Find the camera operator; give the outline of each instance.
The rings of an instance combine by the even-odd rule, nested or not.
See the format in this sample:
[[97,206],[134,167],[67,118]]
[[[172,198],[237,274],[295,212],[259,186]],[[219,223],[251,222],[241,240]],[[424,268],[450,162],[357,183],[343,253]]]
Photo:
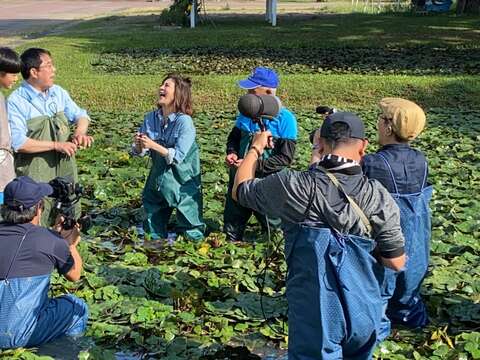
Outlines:
[[255,135],[251,149],[237,171],[232,195],[242,205],[264,214],[281,218],[285,237],[285,253],[288,269],[286,291],[289,308],[289,359],[339,359],[344,358],[369,359],[376,344],[382,313],[382,302],[379,283],[385,266],[397,271],[403,268],[405,262],[404,241],[400,226],[400,216],[398,207],[388,191],[377,181],[367,179],[363,174],[359,162],[364,155],[367,144],[362,120],[352,113],[338,112],[328,116],[313,138],[312,162],[309,171],[298,171],[284,170],[262,179],[255,179],[256,162],[267,146],[271,134],[267,131]]
[[55,269],[67,279],[71,281],[79,281],[82,269],[82,260],[77,248],[80,238],[78,225],[68,231],[62,229],[63,217],[57,220],[55,227],[58,232],[39,226],[43,208],[43,198],[51,194],[53,190],[49,184],[36,182],[29,177],[21,176],[10,182],[4,190],[4,203],[1,208],[3,222],[0,227],[0,349],[23,347],[35,347],[64,335],[77,336],[85,331],[88,315],[87,305],[80,299],[70,294],[54,298],[48,298],[51,273]]

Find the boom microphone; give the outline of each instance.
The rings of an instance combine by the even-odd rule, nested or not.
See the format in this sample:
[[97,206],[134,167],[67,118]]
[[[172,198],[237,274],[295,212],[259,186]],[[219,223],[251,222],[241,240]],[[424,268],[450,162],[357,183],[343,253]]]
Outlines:
[[247,117],[254,119],[259,119],[262,117],[267,117],[272,118],[278,115],[281,108],[281,103],[278,97],[271,95],[263,95],[247,94],[239,98],[238,105],[238,109],[241,114]]

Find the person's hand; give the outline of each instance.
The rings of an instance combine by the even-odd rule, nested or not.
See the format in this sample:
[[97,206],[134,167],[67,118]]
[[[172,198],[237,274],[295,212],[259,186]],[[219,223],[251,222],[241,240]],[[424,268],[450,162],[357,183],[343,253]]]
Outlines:
[[144,149],[150,149],[154,148],[157,144],[156,142],[151,139],[145,134],[139,134],[139,142],[143,150]]
[[141,139],[141,133],[136,133],[134,136],[134,143],[137,153],[141,153],[143,150]]
[[73,143],[79,147],[83,148],[87,148],[91,146],[94,140],[92,139],[94,138],[85,134],[74,134],[72,137],[72,143]]
[[255,134],[252,143],[251,147],[256,147],[261,153],[263,152],[265,148],[273,148],[273,139],[272,135],[270,131],[262,131],[264,132],[259,132]]
[[77,150],[77,146],[75,143],[71,142],[54,142],[54,151],[62,153],[67,155],[71,157],[71,156],[75,155],[75,154]]
[[225,161],[226,165],[230,167],[235,166],[238,160],[238,155],[235,153],[230,153],[225,157]]
[[321,149],[320,136],[320,129],[317,129],[314,133],[312,144],[313,149],[315,150],[319,150]]
[[78,223],[76,223],[74,227],[71,229],[67,230],[63,229],[63,224],[64,220],[65,220],[63,216],[59,215],[56,219],[55,223],[53,227],[64,239],[68,242],[69,246],[77,246],[80,241],[81,237],[80,236],[80,227]]
[[238,168],[242,163],[244,159],[239,159],[235,162],[234,166]]

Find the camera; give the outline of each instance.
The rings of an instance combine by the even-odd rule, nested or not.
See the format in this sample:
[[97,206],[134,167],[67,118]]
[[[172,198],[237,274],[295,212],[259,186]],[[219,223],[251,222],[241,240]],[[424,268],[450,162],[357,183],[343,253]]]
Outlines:
[[[337,109],[332,107],[326,106],[319,106],[317,107],[316,108],[316,113],[317,113],[323,116],[324,118],[338,111],[337,110]],[[314,130],[310,132],[309,137],[310,143],[313,144],[314,136],[317,129],[314,129]]]
[[79,184],[74,182],[71,177],[56,177],[48,183],[53,189],[53,193],[49,196],[54,199],[54,208],[57,215],[61,215],[64,219],[62,226],[63,229],[68,230],[73,229],[77,222],[80,226],[82,230],[86,231],[91,225],[91,218],[87,215],[81,217],[77,220],[75,216],[75,206],[80,200],[83,195],[83,187]]

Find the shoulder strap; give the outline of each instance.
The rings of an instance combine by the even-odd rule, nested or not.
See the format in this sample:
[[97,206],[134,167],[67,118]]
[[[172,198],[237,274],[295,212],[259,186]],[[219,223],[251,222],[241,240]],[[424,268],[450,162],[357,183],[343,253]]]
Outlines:
[[315,196],[316,190],[316,179],[314,175],[312,177],[311,175],[312,183],[310,191],[309,198],[309,200],[306,209],[304,213],[305,219],[308,217],[308,214],[313,204]]
[[21,247],[26,237],[26,236],[30,230],[29,228],[24,234],[21,239],[20,243],[10,263],[9,267],[5,276],[4,280],[8,283],[8,279],[9,275],[14,263],[17,258]]
[[428,165],[426,161],[425,164],[424,176],[422,184],[422,188],[421,190],[423,191],[427,185],[427,181]]
[[336,177],[330,172],[324,168],[319,166],[318,168],[327,175],[332,182],[337,188],[346,198],[360,219],[367,230],[367,232],[371,235],[372,231],[372,227],[370,223],[370,222],[365,214],[358,204],[347,194],[341,185]]
[[379,155],[383,160],[387,167],[389,172],[394,186],[395,192],[395,194],[399,194],[398,188],[393,171],[390,164],[384,155],[379,152],[376,154]]

